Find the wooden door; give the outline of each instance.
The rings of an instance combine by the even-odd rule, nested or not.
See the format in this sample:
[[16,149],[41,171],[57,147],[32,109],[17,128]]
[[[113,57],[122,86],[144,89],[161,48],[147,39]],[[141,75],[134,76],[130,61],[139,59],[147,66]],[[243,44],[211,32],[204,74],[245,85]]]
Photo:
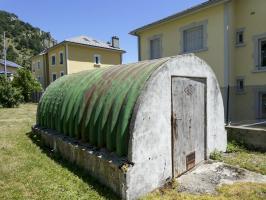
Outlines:
[[192,168],[197,164],[205,159],[205,151],[206,147],[205,143],[205,112],[205,101],[206,83],[205,79],[194,78],[178,77],[172,77],[172,148],[173,176],[175,177],[187,171]]

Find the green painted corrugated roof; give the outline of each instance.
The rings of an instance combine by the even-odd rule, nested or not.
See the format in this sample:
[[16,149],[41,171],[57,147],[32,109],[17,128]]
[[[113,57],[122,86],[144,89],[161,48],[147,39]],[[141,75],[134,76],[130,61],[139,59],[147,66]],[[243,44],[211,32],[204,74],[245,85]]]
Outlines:
[[41,127],[55,130],[68,136],[76,138],[95,146],[100,147],[104,147],[120,156],[126,156],[128,150],[129,130],[129,126],[134,106],[146,82],[154,71],[170,58],[163,58],[163,59],[147,61],[132,64],[115,66],[107,68],[100,68],[65,76],[52,83],[46,90],[42,97],[38,106],[37,123]]

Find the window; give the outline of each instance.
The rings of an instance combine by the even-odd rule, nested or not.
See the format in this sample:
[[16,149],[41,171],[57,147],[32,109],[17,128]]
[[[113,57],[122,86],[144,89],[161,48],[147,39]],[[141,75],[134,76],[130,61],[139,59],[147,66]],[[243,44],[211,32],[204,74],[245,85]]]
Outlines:
[[262,34],[253,36],[254,46],[254,57],[253,55],[254,60],[254,64],[255,68],[254,72],[266,71],[266,33]]
[[244,44],[244,29],[242,28],[243,29],[238,29],[236,32],[236,46],[243,46]]
[[39,75],[37,78],[38,82],[41,82],[41,77]]
[[201,26],[194,27],[187,30],[184,30],[183,35],[183,42],[184,46],[183,48],[184,52],[191,52],[203,49],[204,47],[203,29],[203,25],[199,25]]
[[52,77],[52,81],[55,81],[57,79],[57,75],[55,74],[53,74]]
[[263,68],[266,68],[266,38],[262,38],[264,39],[260,39],[259,42],[259,66]]
[[60,74],[61,77],[64,76],[64,71],[61,71]]
[[266,119],[266,92],[262,92],[264,93],[259,93],[259,117],[265,119]]
[[180,54],[187,53],[203,51],[207,51],[208,50],[207,43],[207,36],[208,36],[207,32],[208,20],[203,20],[205,21],[195,22],[194,22],[179,29],[180,33]]
[[40,69],[40,61],[38,61],[37,64],[37,68]]
[[101,56],[99,55],[94,55],[94,63],[98,65],[101,63]]
[[239,94],[240,93],[244,92],[244,79],[242,78],[238,78],[236,81],[236,90]]
[[150,59],[156,59],[161,57],[161,38],[159,37],[157,37],[153,39],[150,39]]
[[63,52],[60,52],[60,62],[58,63],[63,64],[63,58],[64,60]]
[[54,65],[56,64],[56,56],[54,54],[51,58],[51,64]]

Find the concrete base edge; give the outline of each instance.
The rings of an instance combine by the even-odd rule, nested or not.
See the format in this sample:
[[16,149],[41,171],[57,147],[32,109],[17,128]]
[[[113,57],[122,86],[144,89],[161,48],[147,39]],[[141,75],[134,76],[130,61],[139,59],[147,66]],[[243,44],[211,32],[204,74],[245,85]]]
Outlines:
[[112,189],[116,194],[126,200],[127,183],[126,185],[127,174],[125,166],[129,166],[125,158],[120,158],[113,154],[103,149],[100,150],[86,144],[83,144],[79,141],[60,134],[52,130],[43,129],[39,127],[35,126],[31,128],[33,132],[41,137],[41,142],[46,146],[52,149],[56,152],[60,154],[63,158],[75,164],[84,169],[92,176],[96,178],[99,182],[108,187]]

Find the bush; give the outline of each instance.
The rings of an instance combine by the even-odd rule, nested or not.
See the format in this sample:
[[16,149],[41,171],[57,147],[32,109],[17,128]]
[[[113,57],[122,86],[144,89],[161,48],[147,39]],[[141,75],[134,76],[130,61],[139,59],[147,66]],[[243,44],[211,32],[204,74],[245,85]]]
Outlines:
[[7,49],[7,60],[14,61],[12,62],[17,62],[17,59],[19,56],[15,51],[12,45],[10,45]]
[[12,83],[13,86],[20,90],[23,97],[24,102],[29,102],[31,101],[31,97],[34,92],[38,92],[42,91],[42,88],[40,84],[32,75],[30,71],[24,68],[21,68],[17,70],[17,74],[15,75],[13,80]]
[[227,151],[226,151],[227,153],[240,152],[245,150],[244,144],[239,142],[236,142],[235,140],[231,140],[233,141],[228,142],[227,147]]
[[0,75],[0,106],[8,108],[15,107],[17,106],[22,102],[23,98],[19,90],[13,87],[11,83],[4,75]]
[[221,161],[222,159],[222,152],[215,149],[210,155],[210,159],[215,160]]

